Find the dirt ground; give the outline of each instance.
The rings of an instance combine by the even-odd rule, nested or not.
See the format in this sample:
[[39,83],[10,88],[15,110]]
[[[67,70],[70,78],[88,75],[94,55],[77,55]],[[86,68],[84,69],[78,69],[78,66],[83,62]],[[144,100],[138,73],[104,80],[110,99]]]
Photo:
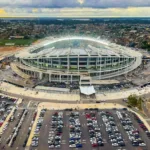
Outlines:
[[[0,53],[6,52],[7,53],[13,52],[21,50],[23,50],[25,47],[9,46],[0,46]],[[34,45],[39,43],[41,41],[39,40],[38,40],[33,43],[32,44]]]
[[0,48],[0,52],[7,52],[14,51],[12,52],[17,51],[23,49],[23,47],[19,47],[11,46],[3,46],[1,47]]
[[150,112],[150,102],[146,102],[146,106],[149,112]]

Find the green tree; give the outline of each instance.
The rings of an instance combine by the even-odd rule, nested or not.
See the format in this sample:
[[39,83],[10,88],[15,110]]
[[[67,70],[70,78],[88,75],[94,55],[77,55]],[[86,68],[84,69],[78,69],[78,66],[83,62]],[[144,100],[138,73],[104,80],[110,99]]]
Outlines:
[[130,95],[128,98],[128,105],[133,107],[137,107],[138,109],[142,110],[142,105],[143,99],[142,98],[135,95]]
[[128,98],[128,105],[135,107],[136,107],[138,102],[137,97],[136,95],[130,95]]

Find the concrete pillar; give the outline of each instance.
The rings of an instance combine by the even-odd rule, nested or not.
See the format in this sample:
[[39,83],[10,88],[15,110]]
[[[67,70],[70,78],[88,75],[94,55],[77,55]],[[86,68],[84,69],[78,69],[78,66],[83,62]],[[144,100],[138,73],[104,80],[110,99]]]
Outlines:
[[69,73],[70,66],[69,55],[67,58],[67,69]]
[[37,72],[34,72],[34,76],[36,79],[37,75]]
[[61,74],[59,77],[59,81],[61,82]]
[[49,74],[49,82],[51,82],[51,74]]
[[96,58],[96,70],[97,68],[97,64],[99,60],[98,59],[100,58]]
[[79,55],[78,58],[78,65],[77,63],[78,67],[78,74],[79,72]]
[[72,74],[71,76],[71,84],[72,82]]
[[39,78],[41,81],[43,77],[43,73],[41,72],[39,72]]

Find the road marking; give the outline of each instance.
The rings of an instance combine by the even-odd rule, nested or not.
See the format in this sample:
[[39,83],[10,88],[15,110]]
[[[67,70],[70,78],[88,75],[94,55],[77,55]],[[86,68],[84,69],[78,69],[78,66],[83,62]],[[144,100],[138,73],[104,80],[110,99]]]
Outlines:
[[109,143],[107,141],[103,141],[103,143]]
[[27,108],[28,108],[31,102],[30,100],[27,106]]
[[62,142],[66,142],[66,140],[62,140]]
[[84,143],[86,143],[86,141],[81,142]]

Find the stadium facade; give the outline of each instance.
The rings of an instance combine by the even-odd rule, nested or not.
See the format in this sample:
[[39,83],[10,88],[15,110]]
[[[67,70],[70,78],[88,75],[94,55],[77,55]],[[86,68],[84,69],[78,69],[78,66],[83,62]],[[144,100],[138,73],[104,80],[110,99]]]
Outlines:
[[36,45],[29,47],[18,53],[15,56],[17,60],[15,63],[19,70],[24,73],[29,75],[32,77],[41,79],[47,78],[51,81],[55,81],[62,82],[67,81],[71,82],[76,81],[80,81],[80,77],[89,77],[92,79],[108,79],[125,74],[137,68],[141,64],[142,60],[142,54],[136,51],[129,48],[125,47],[112,43],[103,41],[98,39],[86,37],[65,37],[61,38],[48,38],[44,41]]

